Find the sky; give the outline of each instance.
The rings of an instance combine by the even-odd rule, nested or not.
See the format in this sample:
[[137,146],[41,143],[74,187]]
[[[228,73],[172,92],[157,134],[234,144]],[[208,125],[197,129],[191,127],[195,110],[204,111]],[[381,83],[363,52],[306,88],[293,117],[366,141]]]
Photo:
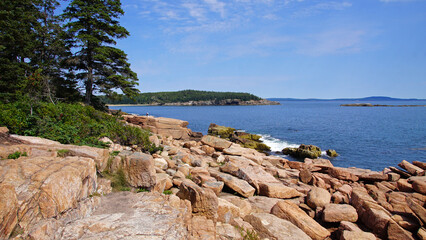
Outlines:
[[140,92],[172,91],[188,89],[215,91],[229,91],[248,92],[266,98],[272,97],[293,98],[351,98],[373,96],[386,96],[402,98],[426,98],[426,0],[346,0],[342,1],[314,0],[132,0],[121,0],[124,13],[119,22],[132,34],[127,38],[118,40],[117,47],[127,52],[133,71],[138,74]]

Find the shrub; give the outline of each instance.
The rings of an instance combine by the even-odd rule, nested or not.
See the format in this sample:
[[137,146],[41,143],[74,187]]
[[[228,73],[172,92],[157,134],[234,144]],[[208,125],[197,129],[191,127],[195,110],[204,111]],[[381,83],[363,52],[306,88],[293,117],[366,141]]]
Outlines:
[[127,125],[117,117],[94,109],[93,107],[80,104],[73,104],[59,103],[55,104],[40,102],[33,105],[23,101],[11,103],[0,105],[0,126],[7,126],[10,132],[15,134],[31,136],[37,136],[57,141],[66,144],[86,145],[100,147],[108,147],[108,144],[97,140],[102,137],[107,137],[116,142],[122,145],[139,145],[143,151],[155,152],[161,149],[150,143],[149,138],[151,132],[139,128]]

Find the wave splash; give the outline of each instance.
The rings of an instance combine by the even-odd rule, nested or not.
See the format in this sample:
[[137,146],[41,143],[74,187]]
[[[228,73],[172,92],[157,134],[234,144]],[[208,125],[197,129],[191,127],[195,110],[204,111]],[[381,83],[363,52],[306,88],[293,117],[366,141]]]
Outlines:
[[266,134],[257,134],[261,136],[260,140],[265,144],[270,147],[272,152],[281,151],[285,148],[287,147],[298,148],[300,144],[296,144],[290,143],[286,141],[278,139]]

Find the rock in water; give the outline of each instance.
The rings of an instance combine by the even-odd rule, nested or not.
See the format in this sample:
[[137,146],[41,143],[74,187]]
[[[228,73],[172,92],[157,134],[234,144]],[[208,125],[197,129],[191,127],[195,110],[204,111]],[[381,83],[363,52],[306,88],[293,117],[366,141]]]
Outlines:
[[340,155],[336,152],[336,151],[332,149],[328,149],[326,152],[327,155],[331,157],[336,157]]
[[314,145],[306,145],[302,144],[297,148],[284,148],[282,151],[283,154],[292,156],[293,157],[301,159],[308,158],[315,159],[321,156],[321,149],[318,147]]

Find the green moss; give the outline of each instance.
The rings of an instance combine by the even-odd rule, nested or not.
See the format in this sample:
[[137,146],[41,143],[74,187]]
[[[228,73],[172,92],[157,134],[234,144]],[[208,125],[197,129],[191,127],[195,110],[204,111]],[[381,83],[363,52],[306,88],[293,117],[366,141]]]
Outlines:
[[163,194],[167,195],[171,195],[172,193],[172,191],[170,190],[165,190],[164,189]]
[[120,152],[121,151],[114,151],[110,153],[110,156],[114,156],[113,157],[117,156]]
[[242,238],[244,239],[242,240],[260,240],[260,238],[255,230],[253,230],[245,229],[241,227],[235,226],[235,228],[239,230]]
[[89,195],[89,197],[93,197],[98,196],[99,197],[102,195],[100,193],[96,192],[93,193]]
[[222,126],[221,126],[214,124],[210,124],[208,131],[208,134],[211,135],[226,139],[230,139],[236,130],[233,128]]
[[69,156],[70,151],[67,149],[59,149],[61,150],[57,150],[57,156],[59,157],[63,157],[61,158],[68,156]]
[[139,193],[140,192],[148,192],[150,191],[144,188],[140,188],[136,191]]
[[188,179],[193,180],[192,174],[190,173],[185,177]]

